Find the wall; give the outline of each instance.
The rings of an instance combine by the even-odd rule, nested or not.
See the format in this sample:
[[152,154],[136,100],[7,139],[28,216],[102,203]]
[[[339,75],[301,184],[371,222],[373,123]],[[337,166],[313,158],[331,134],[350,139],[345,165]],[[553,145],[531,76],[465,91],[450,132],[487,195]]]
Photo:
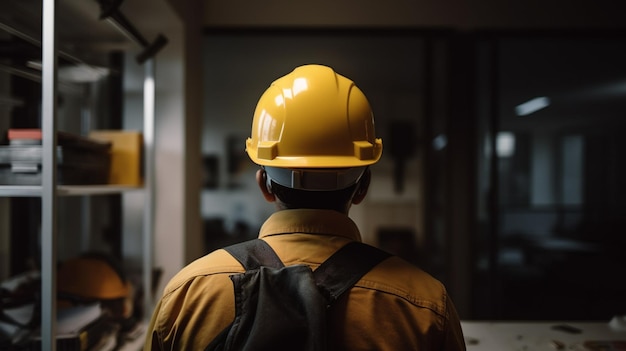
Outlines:
[[171,8],[182,21],[181,55],[183,64],[182,71],[183,84],[181,93],[183,97],[183,108],[184,122],[182,131],[184,135],[184,174],[185,180],[184,185],[185,210],[183,211],[184,219],[185,247],[185,263],[203,255],[201,230],[202,226],[199,209],[200,205],[199,191],[201,184],[201,151],[202,109],[203,105],[202,96],[202,89],[203,85],[202,76],[199,72],[202,66],[202,21],[203,7],[201,3],[196,1],[169,1]]
[[463,29],[484,28],[610,28],[626,26],[622,16],[624,8],[623,2],[608,0],[590,2],[584,1],[555,0],[551,1],[531,0],[502,1],[496,0],[463,0],[427,1],[423,0],[365,1],[354,0],[342,1],[326,0],[311,2],[304,2],[284,0],[251,1],[241,0],[226,1],[216,0],[205,0],[204,24],[208,26],[243,27],[255,26],[354,27],[366,26],[381,27],[451,27]]
[[[200,241],[199,190],[200,163],[199,158],[199,127],[201,120],[198,107],[201,102],[197,99],[199,80],[194,79],[199,69],[199,55],[193,56],[193,50],[199,46],[193,42],[201,33],[195,26],[187,6],[191,1],[173,4],[168,1],[137,1],[124,3],[123,11],[150,42],[160,34],[167,36],[168,43],[156,56],[155,186],[154,205],[154,266],[163,272],[156,289],[158,299],[165,284],[182,267],[202,254]],[[142,129],[142,99],[143,67],[138,66],[134,60],[137,51],[128,53],[126,59],[125,92],[127,99],[124,109],[125,129]],[[125,194],[124,226],[134,235],[124,237],[124,248],[126,257],[130,257],[135,265],[139,264],[141,257],[141,233],[144,202],[142,194]]]

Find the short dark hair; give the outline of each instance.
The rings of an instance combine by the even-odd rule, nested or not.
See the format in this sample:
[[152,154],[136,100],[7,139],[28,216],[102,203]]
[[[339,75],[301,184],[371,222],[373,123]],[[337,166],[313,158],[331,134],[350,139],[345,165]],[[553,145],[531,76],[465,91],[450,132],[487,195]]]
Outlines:
[[272,193],[284,204],[287,209],[329,209],[344,212],[347,205],[351,202],[357,186],[357,183],[346,188],[332,191],[312,191],[289,188],[281,185],[271,180]]

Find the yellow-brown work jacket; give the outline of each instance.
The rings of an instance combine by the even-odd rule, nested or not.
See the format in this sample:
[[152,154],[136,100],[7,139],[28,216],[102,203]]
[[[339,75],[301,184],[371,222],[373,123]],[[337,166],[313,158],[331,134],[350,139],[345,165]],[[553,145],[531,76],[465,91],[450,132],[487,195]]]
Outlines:
[[[379,264],[359,280],[357,284],[331,307],[328,333],[331,350],[426,350],[449,351],[466,350],[457,312],[443,285],[438,281],[420,269],[397,257],[391,257]],[[203,350],[223,330],[233,321],[235,314],[233,284],[228,276],[243,272],[242,266],[224,250],[217,250],[188,265],[170,280],[152,316],[144,350]],[[269,243],[286,266],[297,264],[307,264],[314,270],[333,253],[348,242],[361,239],[358,229],[350,218],[338,212],[327,210],[282,210],[273,214],[262,226],[259,237]]]

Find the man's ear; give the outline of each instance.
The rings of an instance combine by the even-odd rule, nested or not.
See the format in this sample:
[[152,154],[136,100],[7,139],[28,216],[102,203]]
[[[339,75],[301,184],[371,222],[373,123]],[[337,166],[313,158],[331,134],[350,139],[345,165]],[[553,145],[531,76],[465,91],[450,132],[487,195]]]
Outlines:
[[367,168],[358,183],[357,188],[354,195],[352,199],[352,203],[356,205],[362,202],[366,196],[370,184],[371,176],[371,172],[369,168]]
[[276,197],[275,196],[271,191],[270,185],[268,184],[266,171],[262,169],[259,169],[256,174],[256,180],[259,187],[266,201],[270,202],[274,202],[276,201]]

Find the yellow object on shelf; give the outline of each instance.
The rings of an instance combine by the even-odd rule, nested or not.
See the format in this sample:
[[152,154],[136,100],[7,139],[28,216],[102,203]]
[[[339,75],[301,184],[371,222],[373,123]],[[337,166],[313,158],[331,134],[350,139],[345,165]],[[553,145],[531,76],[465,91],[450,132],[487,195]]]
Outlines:
[[142,154],[143,138],[141,132],[133,131],[111,130],[95,130],[90,132],[89,137],[98,140],[108,141],[112,142],[111,153],[111,164],[109,178],[109,184],[122,185],[141,186],[143,182],[142,161]]

